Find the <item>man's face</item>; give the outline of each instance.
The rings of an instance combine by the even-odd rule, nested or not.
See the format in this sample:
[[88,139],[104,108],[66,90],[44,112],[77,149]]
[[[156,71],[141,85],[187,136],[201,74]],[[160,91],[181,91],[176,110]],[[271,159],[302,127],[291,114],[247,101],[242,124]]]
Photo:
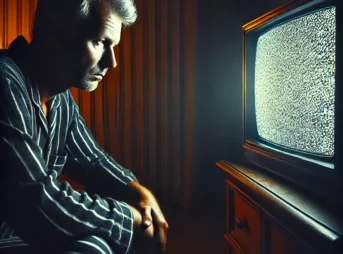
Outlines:
[[89,91],[94,90],[107,72],[108,68],[113,68],[117,65],[114,53],[114,46],[119,43],[121,34],[122,22],[120,18],[114,13],[103,6],[99,6],[99,7],[88,24],[84,27],[82,32],[76,38],[67,54],[65,54],[65,62],[62,66],[62,72],[66,75],[69,87],[74,87]]

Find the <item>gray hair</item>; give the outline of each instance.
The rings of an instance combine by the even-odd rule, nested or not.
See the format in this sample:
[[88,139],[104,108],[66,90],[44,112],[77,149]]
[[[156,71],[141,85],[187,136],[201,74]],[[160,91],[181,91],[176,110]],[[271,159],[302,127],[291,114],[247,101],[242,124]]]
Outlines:
[[62,33],[66,30],[68,25],[84,21],[90,18],[92,12],[97,5],[104,2],[110,10],[111,10],[121,19],[124,26],[130,26],[137,20],[137,11],[134,0],[39,0],[36,11],[33,30],[33,38],[39,39],[43,36],[47,36],[49,32],[54,31]]

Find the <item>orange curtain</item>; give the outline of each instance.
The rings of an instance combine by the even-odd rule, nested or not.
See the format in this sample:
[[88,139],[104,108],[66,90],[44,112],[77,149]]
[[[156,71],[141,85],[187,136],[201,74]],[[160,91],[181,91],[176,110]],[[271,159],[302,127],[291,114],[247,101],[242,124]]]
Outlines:
[[[121,43],[115,50],[118,63],[118,67],[109,71],[105,78],[96,90],[92,93],[71,89],[75,100],[78,104],[88,126],[101,146],[121,164],[133,171],[140,181],[154,191],[160,198],[176,201],[186,205],[191,201],[193,190],[193,138],[194,66],[196,34],[196,0],[136,0],[139,16],[135,26],[123,30]],[[7,48],[10,42],[20,34],[30,40],[34,13],[37,0],[0,0],[0,48]]]

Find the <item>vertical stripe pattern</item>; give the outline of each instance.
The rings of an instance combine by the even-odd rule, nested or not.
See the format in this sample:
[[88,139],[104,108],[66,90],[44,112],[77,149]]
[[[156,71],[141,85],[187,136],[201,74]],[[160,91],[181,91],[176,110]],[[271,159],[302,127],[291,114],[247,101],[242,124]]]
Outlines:
[[111,198],[100,198],[99,196],[73,190],[67,182],[60,182],[55,179],[62,173],[73,175],[75,179],[83,183],[87,183],[87,190],[94,193],[99,185],[106,183],[106,187],[110,190],[108,196],[124,189],[128,182],[137,180],[130,171],[122,167],[101,149],[90,133],[69,90],[54,97],[47,104],[49,114],[46,118],[41,106],[38,87],[22,73],[26,73],[16,65],[18,59],[12,57],[11,52],[22,52],[16,55],[25,55],[25,49],[28,45],[24,37],[19,37],[10,47],[6,55],[0,56],[0,138],[2,183],[1,184],[1,205],[5,208],[0,223],[3,223],[0,239],[15,242],[17,238],[11,240],[11,236],[20,236],[24,241],[37,246],[54,246],[58,248],[81,236],[93,235],[106,239],[115,253],[127,253],[130,248],[132,238],[133,216],[131,211],[127,204]]

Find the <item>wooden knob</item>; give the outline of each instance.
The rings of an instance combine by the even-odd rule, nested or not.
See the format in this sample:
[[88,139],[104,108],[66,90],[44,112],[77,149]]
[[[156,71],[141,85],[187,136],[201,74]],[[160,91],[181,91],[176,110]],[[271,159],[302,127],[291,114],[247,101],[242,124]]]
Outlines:
[[248,222],[246,218],[246,217],[242,218],[237,218],[236,220],[236,224],[238,229],[248,229],[249,227]]

